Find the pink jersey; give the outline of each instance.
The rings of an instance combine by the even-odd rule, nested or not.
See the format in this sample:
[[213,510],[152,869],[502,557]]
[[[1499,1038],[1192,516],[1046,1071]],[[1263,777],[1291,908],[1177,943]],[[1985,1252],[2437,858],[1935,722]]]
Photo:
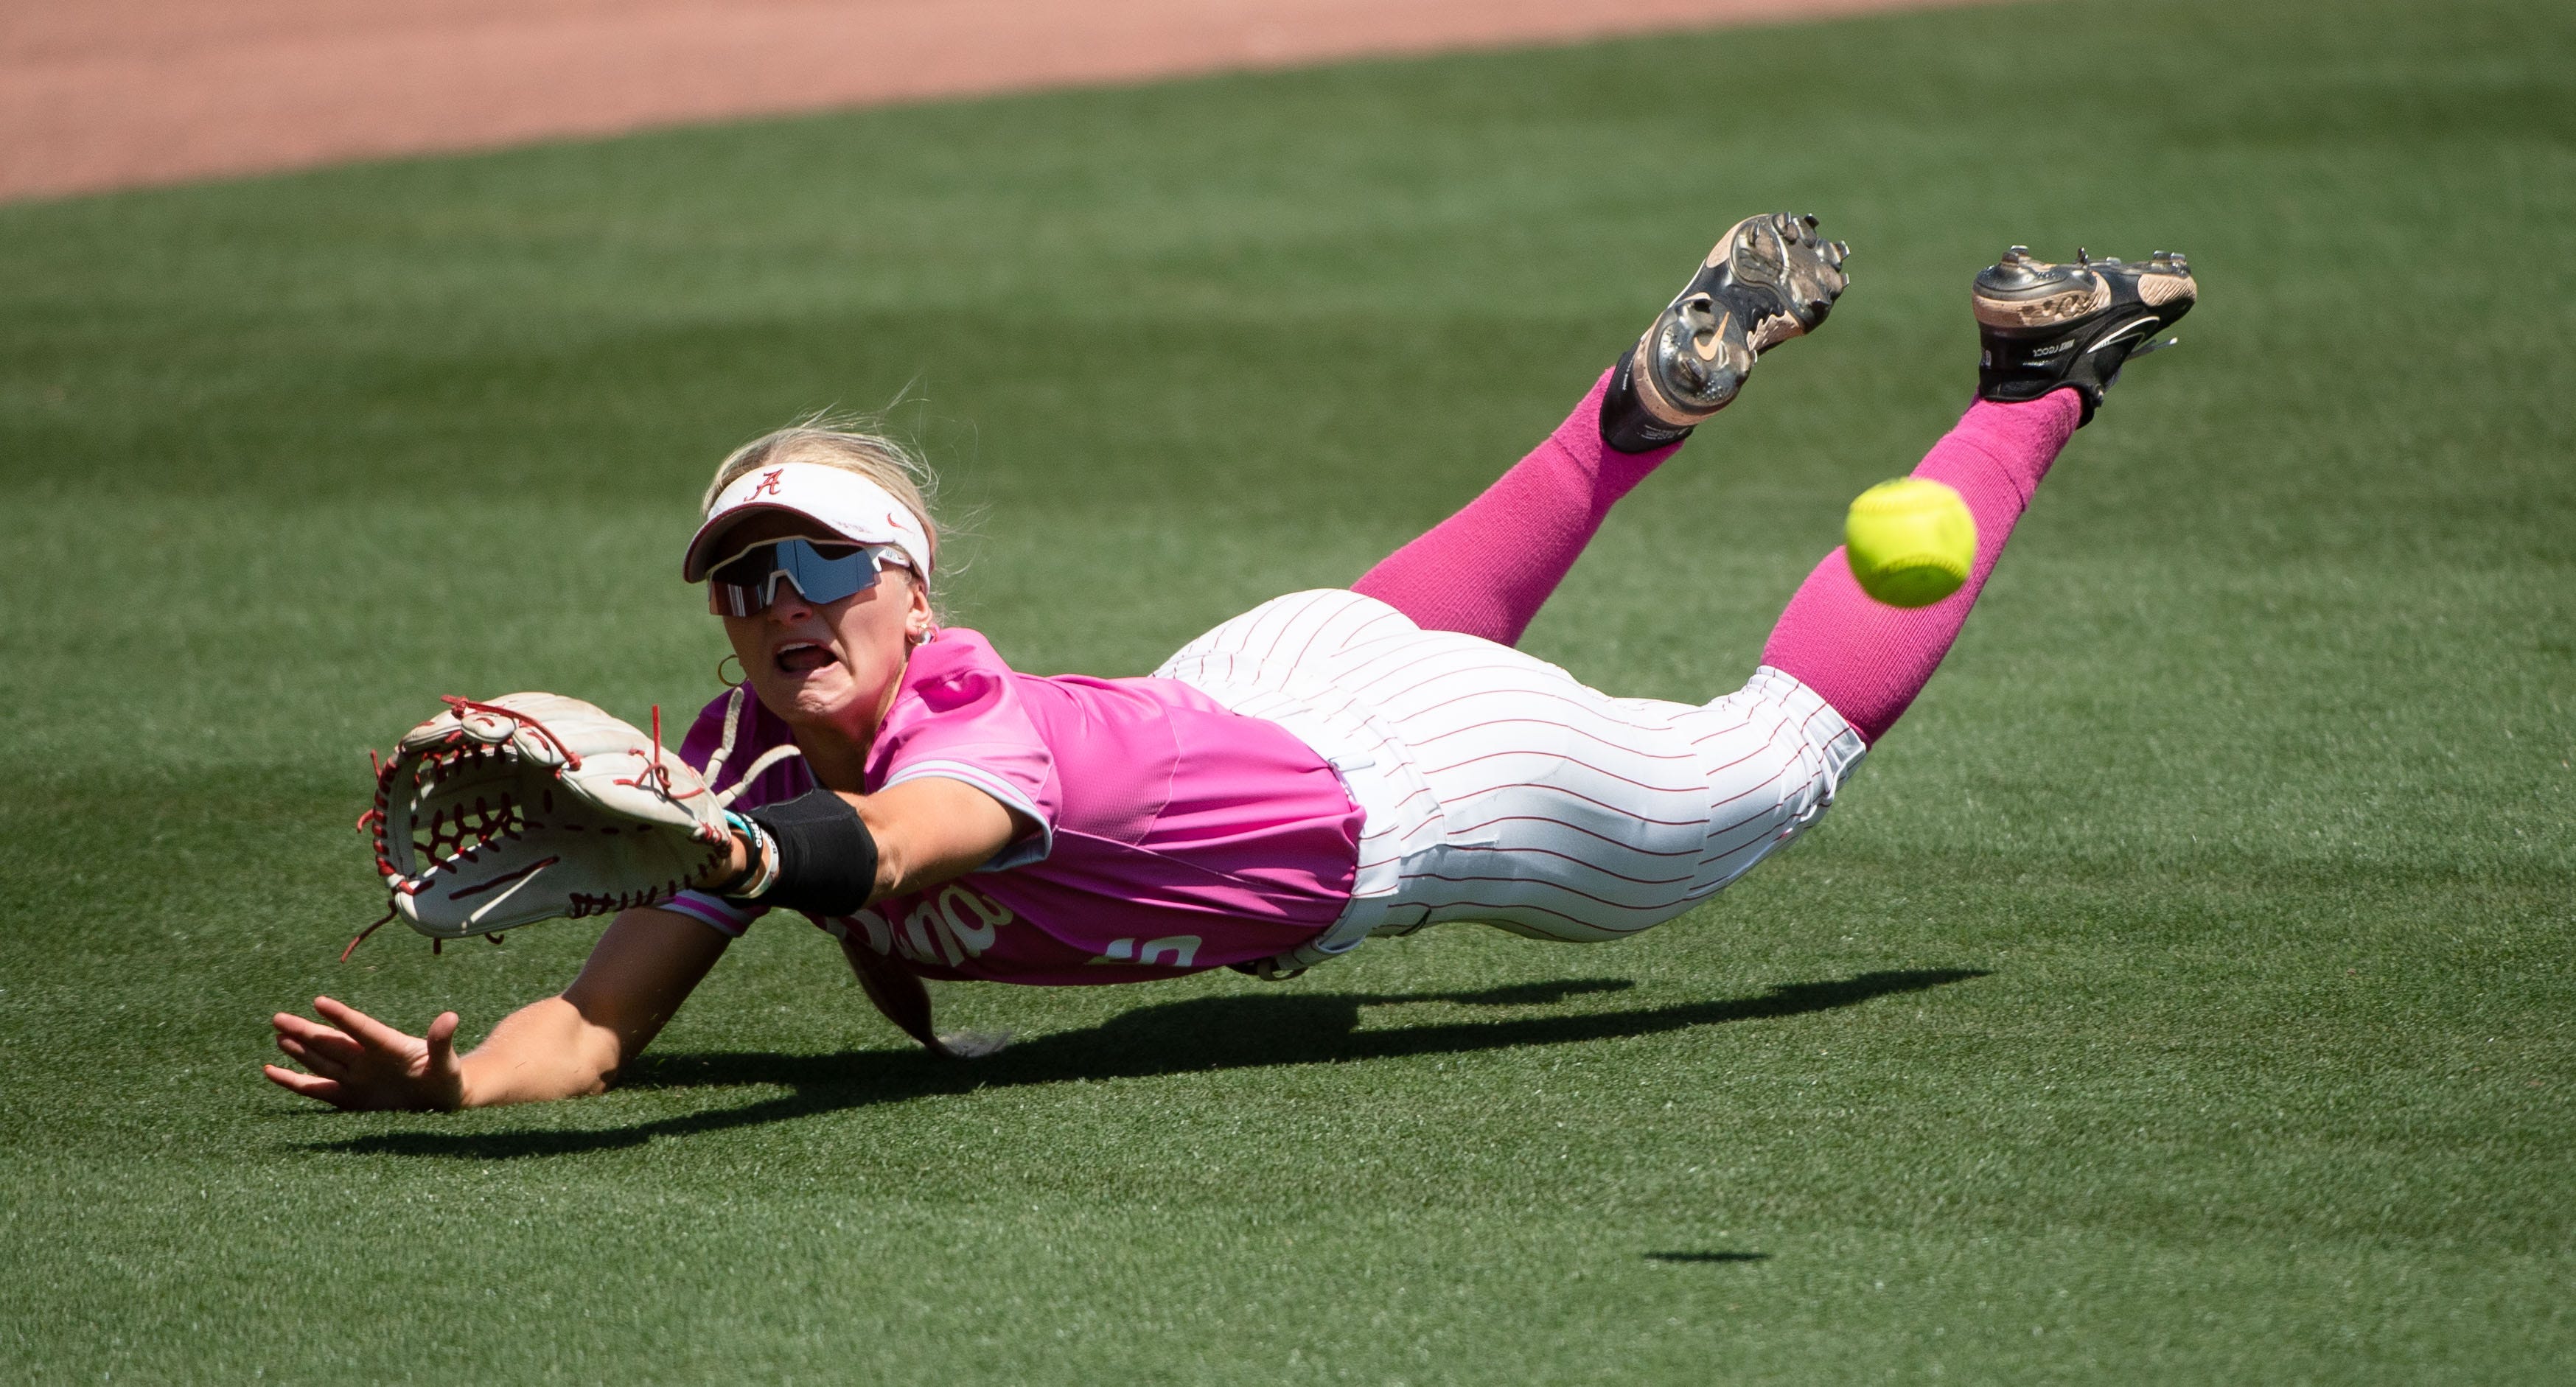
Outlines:
[[[854,916],[821,923],[928,977],[1056,985],[1125,982],[1274,957],[1312,939],[1338,919],[1351,895],[1363,816],[1326,760],[1274,722],[1230,713],[1202,693],[1170,679],[1026,676],[1012,671],[978,632],[950,628],[914,651],[864,768],[863,794],[922,777],[954,778],[987,792],[1037,826],[974,873],[931,890],[888,898]],[[815,787],[785,725],[741,688],[706,705],[680,752],[722,793],[749,776],[736,809],[792,798]],[[761,912],[692,891],[671,906],[736,936]]]

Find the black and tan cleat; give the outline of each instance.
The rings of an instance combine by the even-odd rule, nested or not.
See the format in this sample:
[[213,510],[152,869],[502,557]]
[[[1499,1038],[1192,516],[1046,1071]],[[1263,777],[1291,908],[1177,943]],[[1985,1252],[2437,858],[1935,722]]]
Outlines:
[[1617,366],[1601,411],[1601,432],[1606,443],[1623,452],[1641,452],[1675,443],[1732,401],[1757,358],[1768,348],[1817,328],[1849,281],[1842,268],[1849,246],[1818,237],[1815,216],[1776,212],[1739,221],[1711,251],[1700,269]]
[[1972,301],[1982,340],[1978,398],[1999,402],[2030,401],[2058,388],[2074,388],[2083,399],[2082,422],[2088,424],[2127,360],[2173,345],[2178,339],[2158,339],[2196,303],[2197,288],[2183,254],[2159,251],[2141,264],[2090,260],[2080,248],[2073,264],[2051,264],[2031,259],[2027,247],[2016,246],[1975,278]]

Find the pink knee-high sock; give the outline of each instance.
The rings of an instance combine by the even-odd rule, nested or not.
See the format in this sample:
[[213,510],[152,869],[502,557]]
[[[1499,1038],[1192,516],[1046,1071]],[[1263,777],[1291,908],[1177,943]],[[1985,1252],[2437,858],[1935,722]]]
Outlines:
[[1467,506],[1372,567],[1351,588],[1395,607],[1422,628],[1470,634],[1513,645],[1598,529],[1612,506],[1681,445],[1631,455],[1611,450],[1600,438],[1598,416],[1609,378],[1607,372],[1552,435]]
[[1979,401],[1933,448],[1912,474],[1942,482],[1959,491],[1978,523],[1977,553],[1971,574],[1959,592],[1927,607],[1906,609],[1880,604],[1863,593],[1850,571],[1843,549],[1837,548],[1815,568],[1789,603],[1764,648],[1763,662],[1799,678],[1842,714],[1868,743],[1876,743],[1911,704],[1951,646],[2030,498],[2082,418],[2080,397],[2063,389],[2029,402],[2004,404]]

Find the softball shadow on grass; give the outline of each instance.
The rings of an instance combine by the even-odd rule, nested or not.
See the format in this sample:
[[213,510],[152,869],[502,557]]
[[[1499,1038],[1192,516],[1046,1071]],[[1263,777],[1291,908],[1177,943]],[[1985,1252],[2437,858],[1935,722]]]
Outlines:
[[919,1051],[868,1051],[812,1056],[751,1053],[682,1054],[646,1058],[622,1086],[631,1089],[686,1089],[755,1085],[787,1087],[791,1093],[736,1107],[606,1129],[383,1133],[306,1145],[315,1152],[488,1160],[578,1154],[978,1089],[1423,1056],[1644,1037],[1714,1024],[1779,1018],[1834,1009],[1986,976],[1984,969],[1877,971],[1841,980],[1780,985],[1762,996],[1623,1010],[1359,1030],[1362,1008],[1440,1003],[1475,1006],[1548,1005],[1576,995],[1622,992],[1634,984],[1614,978],[1545,983],[1470,992],[1387,995],[1281,992],[1196,998],[1127,1012],[1094,1029],[1044,1036],[972,1062],[941,1061]]

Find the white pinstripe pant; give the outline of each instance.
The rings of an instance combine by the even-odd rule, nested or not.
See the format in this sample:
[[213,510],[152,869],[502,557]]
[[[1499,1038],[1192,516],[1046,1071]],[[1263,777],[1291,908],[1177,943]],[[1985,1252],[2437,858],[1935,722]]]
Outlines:
[[1286,595],[1217,627],[1175,654],[1156,674],[1189,683],[1235,711],[1281,723],[1333,763],[1366,816],[1353,900],[1333,929],[1280,964],[1300,967],[1344,952],[1372,934],[1398,934],[1445,921],[1479,921],[1534,937],[1580,942],[1626,936],[1676,916],[1723,887],[1820,818],[1866,747],[1838,713],[1791,675],[1763,666],[1743,688],[1703,706],[1610,697],[1582,685],[1561,668],[1473,635],[1423,630],[1387,603],[1341,589]]

